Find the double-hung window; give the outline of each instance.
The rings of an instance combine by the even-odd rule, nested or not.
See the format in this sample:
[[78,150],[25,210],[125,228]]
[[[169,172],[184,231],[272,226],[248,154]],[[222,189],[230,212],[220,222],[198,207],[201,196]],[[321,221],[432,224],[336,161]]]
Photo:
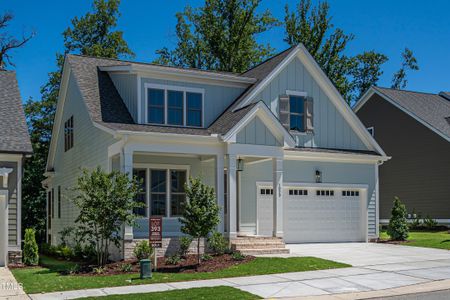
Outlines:
[[150,124],[158,124],[180,126],[199,127],[203,127],[203,110],[204,92],[202,89],[183,87],[168,86],[148,84],[147,86],[147,101],[146,122]]
[[[158,165],[158,166],[146,168],[136,168],[133,170],[134,176],[141,180],[141,191],[137,196],[135,201],[146,204],[145,208],[139,208],[135,210],[134,214],[144,217],[152,216],[169,217],[179,217],[183,213],[186,200],[186,195],[184,187],[188,177],[188,167],[166,167],[163,165]],[[147,177],[149,182],[146,185]]]
[[290,95],[289,98],[290,120],[290,130],[301,132],[305,132],[304,123],[305,125],[304,118],[304,111],[305,103],[304,105],[305,97]]

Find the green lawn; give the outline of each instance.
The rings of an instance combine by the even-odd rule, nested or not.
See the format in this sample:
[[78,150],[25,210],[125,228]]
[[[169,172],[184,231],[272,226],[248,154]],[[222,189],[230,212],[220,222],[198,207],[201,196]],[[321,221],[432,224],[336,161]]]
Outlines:
[[175,290],[163,292],[158,292],[143,294],[114,295],[112,296],[98,297],[84,298],[82,299],[117,300],[136,300],[145,299],[158,300],[162,299],[167,300],[182,300],[186,299],[211,300],[221,299],[234,300],[246,300],[261,299],[260,297],[231,287],[223,286],[217,286],[219,287],[196,288],[181,290]]
[[[409,236],[408,243],[404,243],[404,245],[410,246],[423,247],[443,249],[450,250],[450,234],[446,231],[431,232],[421,231],[412,231]],[[380,234],[380,238],[385,240],[389,239],[388,234],[383,230]]]
[[18,269],[11,270],[18,282],[23,284],[25,292],[30,293],[35,293],[59,291],[95,288],[168,282],[195,280],[269,274],[288,272],[294,272],[349,267],[349,265],[317,258],[311,257],[273,258],[259,257],[247,263],[227,268],[219,271],[206,273],[153,273],[153,279],[139,279],[139,274],[133,273],[125,273],[120,275],[98,276],[91,276],[61,275],[57,271],[66,270],[75,263],[67,262],[61,262],[44,256],[41,260],[42,267]]

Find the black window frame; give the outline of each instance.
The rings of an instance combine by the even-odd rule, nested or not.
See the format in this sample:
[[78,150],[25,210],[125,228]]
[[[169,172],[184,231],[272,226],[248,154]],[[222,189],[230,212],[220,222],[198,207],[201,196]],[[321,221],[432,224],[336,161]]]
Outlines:
[[61,186],[58,186],[58,219],[62,218],[61,217]]
[[66,152],[73,148],[74,144],[74,120],[73,115],[67,119],[64,124],[64,148],[65,152]]

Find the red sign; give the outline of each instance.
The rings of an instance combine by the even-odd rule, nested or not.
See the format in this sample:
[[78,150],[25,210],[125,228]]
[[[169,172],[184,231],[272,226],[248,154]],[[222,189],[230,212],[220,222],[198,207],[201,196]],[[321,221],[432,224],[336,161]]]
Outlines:
[[149,241],[153,248],[161,248],[162,246],[162,217],[151,217],[149,220]]

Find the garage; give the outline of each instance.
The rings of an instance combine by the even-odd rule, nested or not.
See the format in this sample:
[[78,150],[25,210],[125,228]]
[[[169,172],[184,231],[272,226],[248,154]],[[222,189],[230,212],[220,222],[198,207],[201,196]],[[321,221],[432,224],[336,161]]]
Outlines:
[[[284,239],[286,243],[331,242],[353,242],[366,240],[366,210],[363,199],[365,198],[365,189],[359,186],[324,185],[310,186],[299,184],[292,184],[285,187],[283,193],[284,205]],[[271,186],[259,186],[257,202],[258,208],[258,215],[257,230],[259,235],[271,235],[273,218],[273,191]]]

